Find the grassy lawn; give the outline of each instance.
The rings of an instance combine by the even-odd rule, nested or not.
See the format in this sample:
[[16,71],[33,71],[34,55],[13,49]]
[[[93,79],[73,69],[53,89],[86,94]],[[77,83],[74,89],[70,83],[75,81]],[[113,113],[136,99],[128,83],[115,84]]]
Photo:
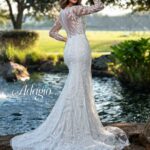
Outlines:
[[[65,44],[64,42],[58,41],[50,37],[49,36],[49,31],[47,30],[37,30],[35,31],[39,33],[39,38],[35,45],[31,48],[26,50],[20,50],[22,51],[12,48],[10,48],[7,53],[8,57],[12,60],[16,61],[20,63],[24,63],[25,62],[27,57],[30,59],[26,61],[36,62],[35,63],[40,61],[42,60],[46,60],[50,58],[51,58],[57,61],[57,56],[59,56],[63,57],[63,52]],[[125,40],[134,39],[138,39],[142,37],[150,37],[150,32],[129,32],[107,31],[87,31],[86,34],[90,44],[90,46],[92,50],[92,57],[97,57],[103,55],[103,54],[111,52],[111,50],[110,46],[114,44],[118,43]],[[64,30],[61,30],[59,33],[64,36],[66,36],[66,34]]]
[[[127,32],[109,31],[111,32],[105,31],[87,31],[86,34],[88,39],[90,43],[91,48],[93,52],[109,52],[111,51],[110,46],[119,42],[126,40],[133,39],[137,39],[141,37],[146,37],[150,36],[150,32]],[[40,36],[38,43],[37,41],[37,46],[38,50],[42,51],[43,52],[49,52],[47,53],[57,52],[62,53],[64,48],[64,42],[58,41],[48,36],[48,30],[41,30],[43,31],[37,30]],[[62,31],[58,32],[64,36],[66,36],[66,35],[65,31],[61,30]]]

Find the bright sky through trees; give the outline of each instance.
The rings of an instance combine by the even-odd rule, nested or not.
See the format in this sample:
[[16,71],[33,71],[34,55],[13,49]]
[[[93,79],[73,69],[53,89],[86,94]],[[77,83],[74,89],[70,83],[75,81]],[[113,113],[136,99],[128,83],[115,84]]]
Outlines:
[[[99,13],[99,14],[111,16],[123,15],[131,12],[131,10],[129,9],[126,10],[118,8],[118,7],[111,6],[107,6],[104,8],[105,9],[100,12]],[[0,7],[4,7],[3,8],[8,6],[6,4],[5,6],[5,1],[4,0],[0,0]],[[82,4],[83,3],[84,5],[87,0],[83,0]],[[14,4],[13,10],[15,13],[15,7],[16,7]]]

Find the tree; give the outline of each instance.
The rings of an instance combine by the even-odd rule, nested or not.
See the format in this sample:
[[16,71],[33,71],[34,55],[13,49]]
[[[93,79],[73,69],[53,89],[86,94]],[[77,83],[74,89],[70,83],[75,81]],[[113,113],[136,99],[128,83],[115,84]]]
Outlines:
[[[36,17],[36,19],[39,19],[43,17],[44,16],[53,17],[54,15],[60,8],[58,4],[58,1],[60,0],[3,0],[7,5],[8,7],[9,15],[13,25],[14,29],[20,29],[22,28],[23,18],[28,15]],[[149,11],[150,9],[150,0],[127,0],[129,1],[123,0],[103,0],[101,1],[105,3],[105,5],[111,5],[109,4],[117,5],[124,8],[131,8],[135,11]],[[93,0],[87,0],[87,3],[92,4],[93,2]],[[16,5],[16,12],[14,12],[13,6]],[[0,0],[0,3],[2,3],[2,0]],[[1,7],[0,10],[2,9]],[[25,12],[26,10],[26,14]]]
[[9,16],[6,10],[1,9],[0,12],[0,24],[4,24],[8,21],[9,17]]
[[[38,19],[43,16],[47,15],[51,16],[53,8],[56,8],[57,10],[57,2],[54,0],[5,0],[3,1],[7,4],[10,18],[12,22],[14,29],[20,29],[22,28],[22,24],[24,15],[28,15],[32,16],[31,15],[37,18]],[[16,12],[14,12],[13,6],[16,5]],[[26,14],[24,13],[26,9],[26,12],[27,10]],[[1,11],[1,7],[0,9]]]
[[[150,11],[150,0],[102,0],[102,2],[103,2],[107,5],[112,4],[117,6],[122,7],[126,9],[127,8],[132,8],[133,11]],[[93,0],[88,0],[89,3],[93,3]]]

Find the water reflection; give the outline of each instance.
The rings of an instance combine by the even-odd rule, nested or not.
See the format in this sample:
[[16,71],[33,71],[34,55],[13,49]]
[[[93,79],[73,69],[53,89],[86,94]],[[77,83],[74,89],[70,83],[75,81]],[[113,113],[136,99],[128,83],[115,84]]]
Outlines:
[[138,93],[125,88],[121,87],[120,83],[115,79],[105,78],[100,79],[98,78],[94,78],[95,96],[97,109],[101,119],[104,122],[145,122],[150,116],[150,94],[143,93],[138,92]]
[[[65,74],[55,74],[39,73],[35,73],[31,75],[31,80],[24,82],[7,83],[0,77],[0,135],[5,135],[9,134],[22,133],[30,130],[35,128],[43,122],[51,111],[64,85],[67,75]],[[95,77],[93,80],[93,85],[95,101],[98,113],[102,122],[141,122],[146,121],[150,113],[150,94],[138,93],[133,92],[123,88],[116,79],[110,78],[99,78]],[[32,85],[34,85],[34,89],[50,89],[50,93],[46,94],[42,91],[43,97],[36,97],[35,94],[29,94],[30,92],[23,94],[11,94],[22,90],[24,86],[28,86],[27,89],[31,89]]]

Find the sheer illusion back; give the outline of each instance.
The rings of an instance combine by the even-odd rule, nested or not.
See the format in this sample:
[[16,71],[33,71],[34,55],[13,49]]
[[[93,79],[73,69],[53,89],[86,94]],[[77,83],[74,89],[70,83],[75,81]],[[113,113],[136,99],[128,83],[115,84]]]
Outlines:
[[85,23],[82,16],[94,13],[99,11],[103,9],[104,7],[103,3],[101,1],[97,0],[94,0],[95,4],[93,6],[89,6],[77,5],[70,7],[66,7],[65,9],[61,9],[60,14],[52,28],[52,30],[50,32],[50,36],[58,40],[64,40],[64,37],[59,34],[58,35],[58,31],[61,29],[62,25],[67,34],[67,37],[71,37],[72,35],[79,34],[84,34],[85,32]]
[[57,40],[61,41],[65,41],[65,37],[59,34],[59,30],[63,27],[67,34],[67,41],[65,45],[64,52],[64,62],[67,66],[69,70],[69,74],[68,75],[61,93],[58,98],[53,108],[48,116],[44,122],[39,126],[36,129],[15,137],[11,139],[11,145],[14,150],[122,150],[125,146],[129,145],[128,139],[124,131],[116,127],[109,127],[111,126],[103,127],[103,126],[100,120],[96,109],[93,91],[91,69],[91,63],[92,59],[91,54],[91,49],[89,43],[85,34],[85,24],[82,16],[89,14],[100,11],[104,8],[103,3],[99,0],[94,0],[94,5],[90,6],[75,5],[71,7],[67,7],[61,10],[59,16],[50,30],[49,35]]

